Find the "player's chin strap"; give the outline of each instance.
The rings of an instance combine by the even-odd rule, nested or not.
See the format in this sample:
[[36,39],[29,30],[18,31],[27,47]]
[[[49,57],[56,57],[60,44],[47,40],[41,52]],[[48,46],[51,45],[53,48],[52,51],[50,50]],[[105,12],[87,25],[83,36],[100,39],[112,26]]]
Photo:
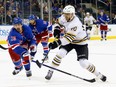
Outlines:
[[5,46],[0,45],[0,48],[4,50],[7,50],[9,48],[3,47]]

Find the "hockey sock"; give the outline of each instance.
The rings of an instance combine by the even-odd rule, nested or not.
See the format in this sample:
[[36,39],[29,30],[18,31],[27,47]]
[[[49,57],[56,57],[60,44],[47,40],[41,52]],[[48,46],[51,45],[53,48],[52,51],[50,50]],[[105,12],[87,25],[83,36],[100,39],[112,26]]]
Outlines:
[[86,59],[80,59],[79,62],[81,66],[85,69],[86,69],[90,72],[96,75],[97,77],[99,74],[99,72],[95,69],[97,68]]

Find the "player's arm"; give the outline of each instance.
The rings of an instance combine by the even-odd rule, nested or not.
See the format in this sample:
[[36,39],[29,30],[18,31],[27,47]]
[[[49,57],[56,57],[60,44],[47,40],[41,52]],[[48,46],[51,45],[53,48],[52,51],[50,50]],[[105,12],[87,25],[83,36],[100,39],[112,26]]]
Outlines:
[[19,33],[15,32],[11,32],[10,35],[9,34],[7,41],[8,39],[9,49],[11,49],[16,53],[20,55],[22,54],[22,51],[23,53],[26,49],[21,46],[22,42],[23,42],[23,38],[22,37]]
[[17,45],[15,44],[20,45],[21,44],[23,40],[20,34],[21,33],[16,32],[15,30],[11,30],[11,33],[10,31],[9,35],[7,39],[10,46]]
[[25,32],[25,36],[27,40],[30,44],[35,44],[36,42],[35,36],[34,36],[30,27],[25,25],[26,26],[22,26],[25,28],[24,34]]
[[107,25],[110,21],[109,17],[106,15],[106,19],[107,23]]
[[49,48],[54,49],[60,45],[63,44],[61,45],[66,45],[73,42],[74,39],[75,41],[77,32],[77,27],[76,26],[71,28],[70,28],[68,32],[64,34],[66,35],[62,36],[64,37],[59,39],[58,40],[53,42],[49,44]]
[[30,47],[29,47],[31,52],[36,52],[37,50],[36,41],[35,37],[32,32],[30,28],[31,27],[26,26],[24,27],[28,29],[24,29],[26,30],[25,34],[26,32],[26,37],[29,43]]
[[53,27],[51,23],[47,22],[48,26],[47,24],[48,33],[48,37],[52,37],[53,33],[52,35],[52,31]]
[[47,28],[48,34],[48,38],[51,37],[52,37],[52,24],[50,22],[42,20],[39,21],[42,23],[40,23],[46,30]]
[[75,27],[71,27],[67,32],[68,33],[65,33],[64,37],[60,39],[63,46],[64,45],[65,45],[73,42],[76,38],[77,32],[78,34],[77,26],[73,26]]
[[54,24],[54,29],[53,34],[55,38],[59,39],[60,37],[61,29],[60,31],[61,28],[59,24]]
[[91,16],[92,18],[93,24],[96,24],[97,21],[96,20],[93,16]]
[[60,17],[57,19],[56,20],[54,26],[54,30],[53,34],[55,38],[59,39],[61,35],[63,36],[64,31],[64,27],[61,22],[60,19],[62,18]]

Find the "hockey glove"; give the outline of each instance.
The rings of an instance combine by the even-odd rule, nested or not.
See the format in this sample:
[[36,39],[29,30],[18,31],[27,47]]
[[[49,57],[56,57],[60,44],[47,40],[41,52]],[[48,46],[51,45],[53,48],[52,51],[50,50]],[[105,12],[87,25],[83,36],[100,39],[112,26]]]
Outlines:
[[36,52],[37,50],[37,46],[35,45],[31,45],[30,48],[31,53],[32,52]]
[[55,41],[49,44],[49,48],[51,49],[55,49],[56,48],[60,45],[61,45],[61,41],[59,40],[57,41]]
[[60,38],[60,32],[61,34],[60,27],[58,26],[56,26],[54,30],[54,37],[58,39]]

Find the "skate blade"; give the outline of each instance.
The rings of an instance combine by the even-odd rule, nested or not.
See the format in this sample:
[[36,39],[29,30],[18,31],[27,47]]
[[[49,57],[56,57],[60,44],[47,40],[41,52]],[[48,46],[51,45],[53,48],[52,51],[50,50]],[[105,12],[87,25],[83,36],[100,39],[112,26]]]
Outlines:
[[31,80],[31,76],[27,78],[29,79],[30,80]]

